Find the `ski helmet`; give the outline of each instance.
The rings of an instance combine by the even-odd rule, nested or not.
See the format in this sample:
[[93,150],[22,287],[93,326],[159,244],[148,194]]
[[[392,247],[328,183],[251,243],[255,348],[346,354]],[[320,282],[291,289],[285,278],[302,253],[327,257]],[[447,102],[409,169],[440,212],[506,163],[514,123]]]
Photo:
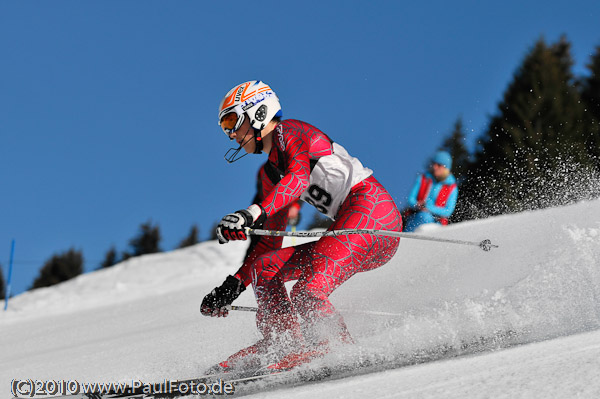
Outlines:
[[[253,80],[237,85],[226,94],[219,106],[219,124],[228,135],[239,128],[243,122],[245,117],[248,117],[252,128],[259,131],[263,129],[273,118],[282,116],[281,107],[277,96],[273,90],[266,84],[261,81]],[[234,113],[235,115],[228,115]]]

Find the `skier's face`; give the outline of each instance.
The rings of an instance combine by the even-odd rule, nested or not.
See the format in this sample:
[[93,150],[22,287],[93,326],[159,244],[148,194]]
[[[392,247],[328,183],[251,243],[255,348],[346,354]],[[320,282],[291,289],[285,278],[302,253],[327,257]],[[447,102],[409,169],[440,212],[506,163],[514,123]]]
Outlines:
[[240,145],[242,146],[247,153],[253,153],[255,149],[256,144],[254,139],[254,135],[249,122],[248,118],[244,118],[244,120],[240,128],[230,134],[229,133],[229,137],[234,140]]
[[449,169],[447,168],[443,165],[436,163],[432,163],[432,173],[435,178],[439,181],[441,181],[448,177],[450,173]]

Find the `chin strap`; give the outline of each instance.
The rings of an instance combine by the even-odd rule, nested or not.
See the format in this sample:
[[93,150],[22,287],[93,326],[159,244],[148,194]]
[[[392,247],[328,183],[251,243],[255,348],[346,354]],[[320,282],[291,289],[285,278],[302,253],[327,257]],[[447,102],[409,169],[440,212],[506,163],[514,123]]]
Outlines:
[[[241,151],[243,147],[251,138],[247,141],[240,144],[238,148],[230,148],[226,153],[224,157],[228,163],[233,163],[248,154],[246,153],[238,157],[239,152]],[[255,142],[255,150],[252,154],[261,154],[263,149],[263,143],[261,134],[261,130],[255,128],[250,126],[248,130],[253,129],[253,135]]]
[[262,140],[261,131],[253,128],[254,132],[255,144],[255,149],[254,154],[261,154],[263,149],[263,142]]

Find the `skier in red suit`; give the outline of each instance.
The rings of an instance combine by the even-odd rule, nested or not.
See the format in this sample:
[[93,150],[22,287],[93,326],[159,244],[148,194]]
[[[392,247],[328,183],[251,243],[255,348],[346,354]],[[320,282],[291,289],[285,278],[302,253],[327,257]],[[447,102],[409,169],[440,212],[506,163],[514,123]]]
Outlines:
[[[217,237],[222,244],[232,240],[247,240],[245,228],[285,229],[289,206],[300,198],[334,220],[330,230],[345,229],[380,229],[402,231],[401,215],[392,197],[361,162],[316,127],[298,120],[282,120],[281,107],[277,96],[269,86],[260,81],[249,81],[236,86],[226,94],[219,107],[219,124],[231,140],[236,140],[239,146],[225,154],[228,162],[236,161],[242,148],[248,153],[268,153],[268,159],[262,179],[263,200],[245,209],[226,215],[217,226]],[[399,238],[363,234],[321,237],[318,241],[281,249],[282,237],[262,237],[237,272],[205,297],[201,306],[201,313],[208,316],[227,316],[230,304],[251,284],[258,304],[257,325],[263,337],[259,342],[236,353],[220,364],[225,369],[252,362],[267,364],[273,369],[288,369],[327,352],[332,343],[353,343],[343,319],[328,299],[331,293],[354,274],[380,267],[393,257],[399,244]],[[297,280],[288,296],[284,282]]]

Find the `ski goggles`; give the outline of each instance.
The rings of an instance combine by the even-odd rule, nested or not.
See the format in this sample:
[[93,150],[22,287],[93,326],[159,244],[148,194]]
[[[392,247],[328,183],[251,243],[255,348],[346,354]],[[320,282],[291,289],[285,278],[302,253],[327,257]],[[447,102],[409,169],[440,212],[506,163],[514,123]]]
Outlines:
[[231,138],[231,134],[236,131],[240,128],[245,118],[243,113],[238,107],[234,107],[231,111],[224,115],[220,120],[219,124],[223,130],[226,135]]

